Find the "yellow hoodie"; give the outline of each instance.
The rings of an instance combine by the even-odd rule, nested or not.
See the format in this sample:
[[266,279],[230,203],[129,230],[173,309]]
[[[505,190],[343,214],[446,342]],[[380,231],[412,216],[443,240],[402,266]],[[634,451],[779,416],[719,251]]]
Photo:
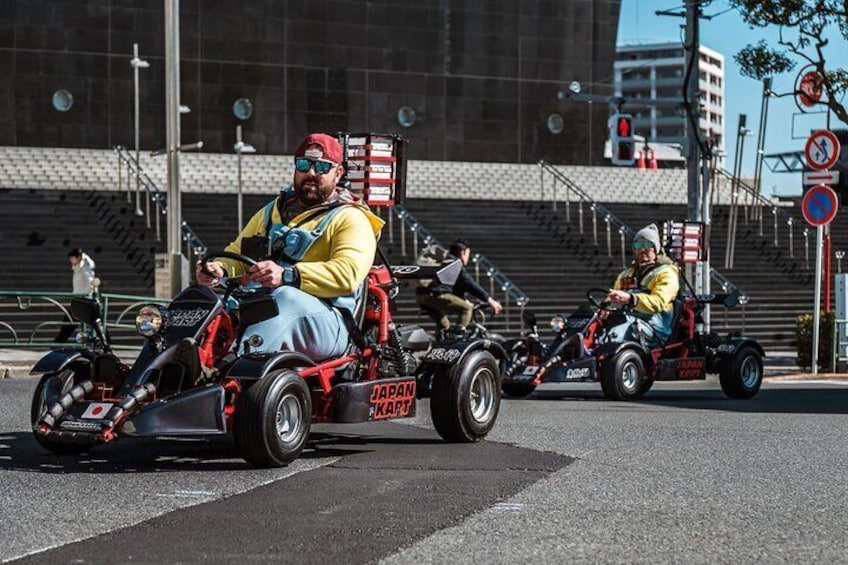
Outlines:
[[[362,284],[373,263],[379,234],[385,222],[363,206],[343,203],[344,209],[335,214],[323,233],[306,252],[296,266],[300,276],[300,289],[319,298],[334,298],[351,294]],[[244,238],[265,234],[265,209],[263,206],[249,221],[236,240],[228,245],[225,250],[229,252],[241,253],[241,243]],[[291,220],[288,225],[308,230],[314,230],[325,215],[321,214],[303,223],[299,223],[322,207],[318,206],[306,210]],[[238,276],[247,273],[247,267],[242,263],[226,259],[217,259],[229,277]],[[278,207],[274,205],[271,217],[272,223],[278,224],[282,223]]]
[[631,290],[635,287],[643,291],[634,293],[635,305],[633,310],[646,314],[652,314],[665,312],[673,310],[673,301],[678,296],[680,282],[678,268],[667,256],[661,255],[649,271],[641,273],[635,264],[621,272],[614,283],[614,288],[618,290]]

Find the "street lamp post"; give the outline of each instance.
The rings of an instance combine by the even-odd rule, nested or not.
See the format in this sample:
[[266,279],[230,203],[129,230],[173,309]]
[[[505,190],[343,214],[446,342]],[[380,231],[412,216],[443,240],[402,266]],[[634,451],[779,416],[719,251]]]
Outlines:
[[181,247],[182,216],[181,211],[181,197],[179,185],[179,157],[180,135],[179,113],[180,99],[179,40],[179,0],[165,0],[165,42],[166,82],[166,128],[168,219],[167,242],[169,258],[170,284],[170,296],[175,296],[182,290],[184,260]]
[[240,233],[244,226],[243,221],[243,196],[242,173],[242,153],[256,153],[255,147],[249,144],[244,143],[242,139],[242,126],[237,124],[236,131],[236,142],[233,148],[237,155],[237,190],[238,196],[237,200],[238,222],[238,231]]
[[139,217],[142,213],[140,203],[140,135],[140,103],[139,80],[139,69],[145,68],[149,68],[150,65],[148,61],[139,58],[138,47],[138,43],[133,43],[133,57],[130,62],[133,68],[134,82],[134,138],[135,150],[136,172],[135,176],[136,180],[136,207],[135,214]]

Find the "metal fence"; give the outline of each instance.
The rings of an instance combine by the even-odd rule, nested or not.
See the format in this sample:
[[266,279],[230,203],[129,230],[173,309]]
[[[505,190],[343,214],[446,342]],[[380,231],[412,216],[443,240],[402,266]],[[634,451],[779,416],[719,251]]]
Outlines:
[[[0,291],[0,348],[43,348],[77,344],[74,339],[79,324],[72,318],[69,308],[71,298],[80,296],[65,292],[39,291]],[[113,340],[113,348],[137,349],[141,348],[141,339],[135,331],[135,315],[143,304],[168,304],[165,300],[144,296],[105,293],[98,296],[102,310],[103,321]]]

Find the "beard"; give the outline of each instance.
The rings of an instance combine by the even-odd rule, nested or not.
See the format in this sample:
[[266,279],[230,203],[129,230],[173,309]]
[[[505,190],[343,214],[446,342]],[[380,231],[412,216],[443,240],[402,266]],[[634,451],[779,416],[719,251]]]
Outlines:
[[324,202],[330,197],[335,187],[331,186],[323,186],[319,180],[305,179],[300,183],[295,185],[295,192],[301,204],[307,207],[315,206]]

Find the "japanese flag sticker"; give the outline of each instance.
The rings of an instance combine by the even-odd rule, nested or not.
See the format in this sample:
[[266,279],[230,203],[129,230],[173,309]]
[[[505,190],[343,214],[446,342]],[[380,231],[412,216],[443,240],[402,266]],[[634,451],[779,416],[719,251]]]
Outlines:
[[84,419],[103,419],[109,411],[112,406],[112,403],[101,403],[93,402],[95,403],[90,403],[81,417]]

